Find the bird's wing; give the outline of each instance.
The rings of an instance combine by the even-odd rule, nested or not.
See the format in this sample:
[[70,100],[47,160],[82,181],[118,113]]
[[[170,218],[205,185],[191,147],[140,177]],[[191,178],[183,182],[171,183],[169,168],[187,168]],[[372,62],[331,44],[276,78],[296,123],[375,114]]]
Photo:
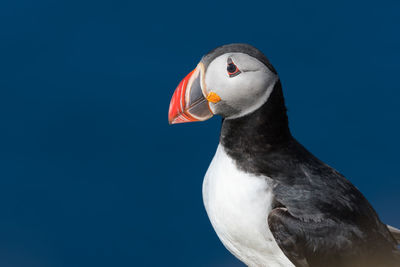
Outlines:
[[[354,233],[358,230],[348,225],[332,221],[325,221],[315,222],[311,221],[305,222],[291,215],[286,207],[279,207],[272,210],[268,217],[268,225],[278,245],[284,253],[293,263],[296,267],[332,267],[336,266],[347,267],[400,267],[400,255],[399,251],[393,248],[383,240],[375,240],[376,244],[366,245],[353,237]],[[367,249],[371,245],[374,250]]]
[[289,214],[286,208],[274,208],[270,213],[268,217],[268,224],[271,231],[278,245],[291,262],[297,267],[309,267],[303,246],[304,246],[304,240],[301,238],[300,229],[298,226],[298,221]]
[[396,240],[398,245],[400,245],[400,230],[392,226],[388,225],[387,226],[387,227],[389,230],[391,234]]

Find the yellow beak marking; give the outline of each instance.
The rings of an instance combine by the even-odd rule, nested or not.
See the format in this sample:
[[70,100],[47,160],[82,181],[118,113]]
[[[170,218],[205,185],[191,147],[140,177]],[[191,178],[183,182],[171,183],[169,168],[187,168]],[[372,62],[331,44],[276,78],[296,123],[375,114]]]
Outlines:
[[219,97],[218,94],[214,93],[215,92],[211,92],[207,95],[206,99],[210,102],[215,103],[219,103],[217,102],[221,101],[220,95]]

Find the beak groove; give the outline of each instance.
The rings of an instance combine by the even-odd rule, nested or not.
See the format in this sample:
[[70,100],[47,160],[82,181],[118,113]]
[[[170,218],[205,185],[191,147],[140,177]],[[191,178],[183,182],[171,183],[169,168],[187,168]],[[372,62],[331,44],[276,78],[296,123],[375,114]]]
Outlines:
[[198,63],[200,64],[182,80],[177,87],[171,99],[169,110],[168,119],[170,124],[174,124],[181,123],[207,120],[213,116],[213,114],[210,109],[208,102],[203,93],[202,84],[202,75],[204,67],[202,63]]

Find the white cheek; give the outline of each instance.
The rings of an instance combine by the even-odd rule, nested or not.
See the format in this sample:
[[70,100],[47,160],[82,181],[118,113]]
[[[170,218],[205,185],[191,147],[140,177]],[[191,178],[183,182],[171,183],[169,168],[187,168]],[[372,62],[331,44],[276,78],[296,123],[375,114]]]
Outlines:
[[235,77],[231,78],[229,82],[229,88],[230,88],[227,100],[230,99],[234,105],[241,105],[245,106],[249,103],[254,102],[257,98],[261,97],[265,90],[265,86],[268,84],[268,80],[265,75],[260,71],[256,72],[244,72]]
[[246,88],[246,79],[243,79],[243,73],[240,74],[234,77],[229,77],[226,69],[227,63],[228,55],[224,55],[215,59],[208,67],[206,75],[205,82],[207,86],[207,92],[215,92],[221,97],[222,101],[224,101],[230,105],[234,105],[238,100],[242,99],[247,94],[239,88]]
[[256,110],[266,103],[272,91],[275,84],[278,79],[277,75],[274,74],[268,70],[264,71],[261,71],[244,73],[242,80],[239,80],[234,87],[235,93],[234,99],[232,101],[235,108],[240,111],[240,112],[227,118],[235,118],[243,116],[252,112]]
[[[270,71],[264,64],[253,58],[247,55],[239,53],[235,53],[234,55],[230,54],[223,55],[213,60],[208,67],[205,76],[206,92],[215,92],[221,97],[221,101],[235,110],[239,111],[238,113],[226,118],[236,118],[251,113],[263,105],[267,100],[278,78],[278,76]],[[239,69],[243,68],[244,71],[235,77],[229,77],[226,69],[228,57],[232,57],[234,61],[236,60]],[[219,104],[214,104],[210,103],[210,108],[214,113]]]
[[224,90],[220,90],[223,88],[226,88],[229,77],[226,71],[226,67],[227,56],[221,56],[217,58],[209,65],[205,77],[205,81],[207,88],[207,92],[214,92],[218,94],[221,98]]

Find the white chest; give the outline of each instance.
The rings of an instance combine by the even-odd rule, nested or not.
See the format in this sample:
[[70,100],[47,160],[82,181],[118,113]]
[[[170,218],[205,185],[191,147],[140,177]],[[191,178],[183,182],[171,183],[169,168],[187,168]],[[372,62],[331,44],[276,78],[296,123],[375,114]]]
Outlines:
[[273,196],[267,177],[259,177],[240,171],[235,165],[233,161],[225,152],[220,144],[206,174],[203,184],[203,198],[206,210],[210,220],[218,236],[227,249],[243,262],[249,266],[287,267],[294,266],[287,258],[280,249],[276,243],[269,229],[267,221],[268,214],[271,210],[271,204]]

